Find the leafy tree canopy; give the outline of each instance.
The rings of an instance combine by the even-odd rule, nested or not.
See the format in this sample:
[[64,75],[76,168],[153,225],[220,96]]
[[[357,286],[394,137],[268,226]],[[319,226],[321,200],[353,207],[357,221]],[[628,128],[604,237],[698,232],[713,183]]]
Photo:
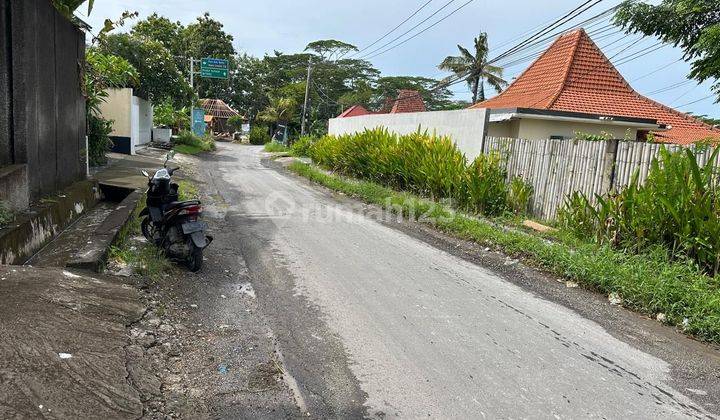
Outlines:
[[137,89],[138,94],[155,102],[170,100],[177,104],[181,104],[189,101],[191,94],[188,84],[184,76],[178,69],[171,53],[159,41],[138,38],[128,34],[110,34],[98,48],[102,53],[114,55],[123,58],[132,64],[139,74],[139,85]]
[[329,39],[331,40],[320,40],[309,43],[304,50],[313,52],[325,60],[339,59],[338,58],[352,52],[359,51],[356,46],[341,41]]
[[701,82],[708,80],[714,81],[713,89],[718,95],[718,102],[720,98],[720,0],[663,0],[657,5],[631,0],[623,3],[616,13],[615,22],[626,29],[628,33],[639,33],[656,36],[664,42],[683,48],[685,60],[691,62],[692,69],[689,76]]

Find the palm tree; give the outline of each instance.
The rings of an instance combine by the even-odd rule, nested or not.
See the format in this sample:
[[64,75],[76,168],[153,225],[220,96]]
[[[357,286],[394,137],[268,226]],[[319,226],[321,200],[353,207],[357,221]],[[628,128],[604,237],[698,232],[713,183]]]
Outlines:
[[294,99],[285,97],[270,97],[270,104],[262,111],[258,114],[258,118],[264,121],[276,124],[288,123],[293,117],[295,113],[297,105],[296,101]]
[[438,67],[441,70],[451,71],[455,74],[447,78],[443,81],[448,82],[457,77],[465,79],[472,91],[473,95],[473,104],[479,101],[485,101],[484,81],[485,81],[499,92],[506,87],[508,83],[502,77],[503,69],[488,63],[488,46],[486,33],[482,33],[474,40],[475,48],[475,52],[474,56],[468,49],[458,45],[461,56],[447,56]]

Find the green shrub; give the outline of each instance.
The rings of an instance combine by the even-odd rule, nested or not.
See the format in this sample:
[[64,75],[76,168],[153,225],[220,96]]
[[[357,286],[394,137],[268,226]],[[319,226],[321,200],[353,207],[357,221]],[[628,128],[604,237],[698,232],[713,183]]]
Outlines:
[[504,166],[499,154],[481,155],[469,168],[466,157],[460,152],[450,138],[434,135],[419,131],[411,134],[399,136],[380,128],[346,136],[326,136],[318,140],[309,147],[308,155],[318,164],[328,169],[350,176],[368,180],[436,199],[449,199],[474,211],[490,215],[498,215],[508,210],[508,191]]
[[236,132],[240,132],[242,130],[242,126],[244,122],[243,118],[239,115],[235,115],[231,117],[227,120],[227,125]]
[[4,201],[0,201],[0,228],[4,227],[11,223],[14,219],[14,215],[7,205]]
[[182,131],[173,141],[175,145],[175,150],[181,153],[188,154],[196,154],[198,153],[212,151],[216,149],[216,145],[214,139],[210,134],[206,134],[204,137],[200,137],[189,131]]
[[107,163],[106,153],[112,149],[113,144],[109,136],[112,131],[112,126],[113,122],[102,118],[91,113],[88,113],[88,153],[90,166],[100,166]]
[[269,143],[271,140],[271,138],[266,127],[258,125],[252,125],[249,135],[249,140],[250,144],[257,145],[263,145]]
[[715,167],[718,150],[714,152],[705,166],[699,167],[692,149],[671,153],[662,148],[658,159],[653,161],[645,185],[639,185],[637,172],[628,187],[619,193],[597,198],[597,205],[580,193],[569,197],[560,212],[561,225],[578,236],[592,236],[599,242],[634,252],[649,251],[661,244],[672,258],[692,260],[707,273],[716,275],[720,268],[720,196],[717,189]]
[[509,185],[507,200],[509,208],[517,215],[524,215],[528,213],[531,198],[534,191],[533,186],[520,177],[514,177]]
[[309,151],[313,144],[317,142],[317,138],[313,136],[302,136],[296,141],[291,145],[291,152],[294,156],[299,157],[305,157],[309,156]]
[[480,154],[466,172],[465,186],[467,190],[466,197],[467,207],[476,212],[488,215],[499,215],[508,209],[507,201],[508,191],[506,183],[506,174],[500,153]]

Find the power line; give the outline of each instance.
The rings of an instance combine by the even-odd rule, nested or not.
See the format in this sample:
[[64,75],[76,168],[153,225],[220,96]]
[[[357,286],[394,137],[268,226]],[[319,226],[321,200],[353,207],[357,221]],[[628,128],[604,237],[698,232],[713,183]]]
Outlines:
[[[365,47],[360,50],[353,53],[350,57],[357,55],[375,45],[379,42],[387,37],[398,29],[414,17],[432,2],[434,0],[429,0],[424,4],[407,18],[398,25],[384,35]],[[345,54],[344,54],[338,58],[342,58]]]
[[426,18],[411,28],[407,31],[379,47],[359,58],[362,59],[367,59],[371,55],[372,55],[405,36],[426,22],[446,8],[450,6],[455,0],[450,0],[441,7]]
[[676,102],[690,93],[696,89],[700,86],[700,84],[696,84],[688,90],[687,90],[677,97],[670,101],[670,106],[673,106]]
[[674,61],[668,64],[654,70],[641,76],[631,80],[631,82],[634,82],[645,78],[649,76],[657,73],[663,70],[680,61],[682,61],[682,58],[679,59]]
[[682,87],[688,84],[693,82],[693,80],[685,80],[685,81],[672,84],[668,86],[661,88],[655,90],[647,93],[647,95],[652,95],[669,91]]
[[448,14],[442,18],[419,32],[399,43],[385,50],[373,55],[366,59],[371,59],[388,52],[406,43],[420,35],[439,24],[453,15],[474,1],[475,0],[468,0],[468,1]]
[[697,100],[687,103],[677,106],[677,108],[680,108],[697,103],[708,99],[717,96],[714,93],[707,96]]
[[494,63],[521,50],[542,36],[565,24],[604,0],[587,0],[579,6],[563,16],[539,32],[512,48],[511,48],[488,62],[488,64]]

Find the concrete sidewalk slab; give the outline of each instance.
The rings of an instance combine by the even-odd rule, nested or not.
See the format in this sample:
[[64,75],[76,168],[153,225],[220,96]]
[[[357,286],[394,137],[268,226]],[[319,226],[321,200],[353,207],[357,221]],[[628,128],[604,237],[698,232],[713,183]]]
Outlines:
[[2,266],[0,270],[0,296],[4,296],[0,309],[0,330],[3,338],[0,342],[0,418],[139,418],[142,414],[142,404],[138,391],[132,387],[133,379],[127,368],[127,327],[141,319],[145,311],[140,294],[135,288],[111,278],[76,274],[60,269]]
[[164,162],[167,151],[158,149],[147,148],[137,155],[132,156],[114,153],[110,153],[107,155],[109,159],[108,165],[95,169],[92,175],[101,185],[107,185],[118,188],[133,189],[145,188],[147,185],[147,180],[140,171],[145,170],[151,173],[162,167]]

